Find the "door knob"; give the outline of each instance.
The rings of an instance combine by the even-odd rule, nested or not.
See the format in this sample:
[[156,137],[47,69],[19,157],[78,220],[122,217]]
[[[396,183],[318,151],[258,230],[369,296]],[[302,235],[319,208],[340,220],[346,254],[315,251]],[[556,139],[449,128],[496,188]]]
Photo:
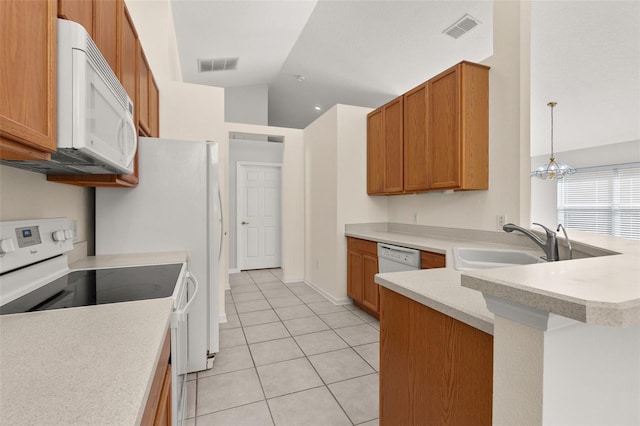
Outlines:
[[248,224],[250,223],[246,221],[242,221],[241,224],[244,225]]

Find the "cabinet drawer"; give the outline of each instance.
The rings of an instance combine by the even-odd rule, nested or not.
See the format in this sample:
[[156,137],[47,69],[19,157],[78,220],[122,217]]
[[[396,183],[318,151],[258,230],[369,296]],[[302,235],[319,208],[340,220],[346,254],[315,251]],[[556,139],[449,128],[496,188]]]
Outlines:
[[372,241],[363,240],[351,237],[348,237],[348,250],[355,250],[375,256],[377,256],[377,243]]
[[446,259],[445,255],[437,253],[422,251],[421,254],[421,269],[444,268],[446,265]]

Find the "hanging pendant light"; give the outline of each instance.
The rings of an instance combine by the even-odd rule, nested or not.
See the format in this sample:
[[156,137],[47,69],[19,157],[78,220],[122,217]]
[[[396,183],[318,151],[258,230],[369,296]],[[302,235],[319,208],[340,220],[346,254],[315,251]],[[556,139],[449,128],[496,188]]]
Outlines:
[[548,162],[540,166],[531,172],[531,177],[537,177],[542,180],[561,179],[568,175],[576,173],[576,170],[568,165],[556,160],[554,157],[553,142],[553,108],[558,104],[555,102],[550,102],[547,104],[551,109],[551,154]]

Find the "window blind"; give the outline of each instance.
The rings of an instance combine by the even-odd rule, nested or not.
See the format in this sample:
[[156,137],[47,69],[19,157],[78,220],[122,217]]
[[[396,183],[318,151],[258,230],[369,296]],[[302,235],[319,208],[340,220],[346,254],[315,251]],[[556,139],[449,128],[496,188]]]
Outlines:
[[577,173],[558,181],[558,222],[563,224],[566,228],[599,233],[633,239],[640,239],[640,163],[620,165],[578,169]]

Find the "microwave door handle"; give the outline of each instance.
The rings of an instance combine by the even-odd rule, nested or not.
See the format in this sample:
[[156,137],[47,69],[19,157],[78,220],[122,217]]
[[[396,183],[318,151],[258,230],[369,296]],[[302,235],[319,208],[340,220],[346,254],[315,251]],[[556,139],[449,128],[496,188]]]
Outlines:
[[[125,131],[122,132],[124,139],[125,137],[124,145],[124,149],[126,156],[126,165],[130,165],[136,155],[138,140],[133,122],[128,116],[124,116],[122,120],[122,126],[125,127]],[[128,140],[128,133],[126,128],[128,128],[133,136],[131,146],[129,146]]]

